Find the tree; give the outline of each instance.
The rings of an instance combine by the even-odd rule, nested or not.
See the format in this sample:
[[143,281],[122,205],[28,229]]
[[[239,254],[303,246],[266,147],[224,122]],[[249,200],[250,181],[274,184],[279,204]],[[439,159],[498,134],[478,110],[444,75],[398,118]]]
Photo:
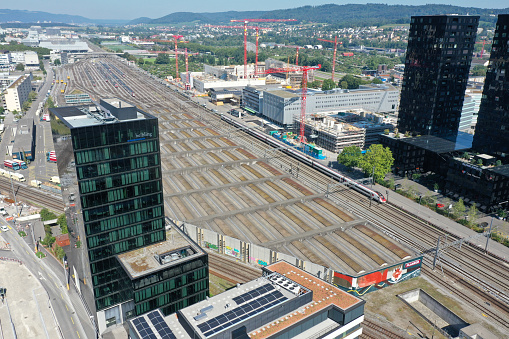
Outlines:
[[0,114],[3,114],[5,110],[4,107],[0,106]]
[[487,68],[485,66],[481,65],[478,65],[474,66],[472,71],[472,75],[477,76],[486,76],[486,74]]
[[464,204],[463,199],[460,198],[453,206],[452,210],[455,217],[458,218],[463,216],[465,212],[465,208],[466,209]]
[[63,214],[58,217],[57,222],[59,225],[61,229],[62,234],[67,234],[68,232],[67,224],[67,220],[65,214]]
[[309,88],[313,88],[317,89],[321,87],[321,82],[319,80],[315,80],[313,81],[308,83],[307,87]]
[[28,95],[28,99],[31,101],[34,101],[37,97],[37,93],[34,91],[30,91]]
[[57,66],[61,65],[61,60],[59,59],[55,59],[54,61],[54,65]]
[[464,152],[462,156],[463,159],[468,160],[470,159],[470,154],[468,152]]
[[40,211],[41,220],[44,221],[52,220],[57,218],[57,217],[54,213],[49,211],[48,209],[44,208]]
[[358,89],[361,84],[363,83],[362,80],[352,75],[348,74],[347,73],[339,82],[339,86],[343,89]]
[[29,110],[27,109],[29,109],[31,105],[30,101],[25,101],[24,103],[23,101],[22,107],[22,111],[25,112]]
[[46,245],[50,247],[51,247],[56,240],[57,239],[50,234],[52,233],[46,233],[46,235],[42,242]]
[[156,64],[168,64],[170,63],[170,59],[168,54],[164,53],[160,53],[157,57],[155,61]]
[[374,177],[375,181],[380,181],[384,179],[387,174],[391,171],[391,168],[394,162],[394,159],[390,150],[389,147],[384,147],[380,144],[372,144],[366,152],[361,158],[359,162],[358,166],[361,167],[365,175],[372,175],[374,167]]
[[353,167],[357,166],[362,156],[362,152],[360,148],[357,146],[349,146],[344,148],[337,158],[338,163],[340,163],[350,168]]
[[54,251],[55,255],[59,260],[59,261],[63,261],[62,260],[65,255],[65,251],[59,245],[55,245]]
[[376,84],[383,84],[383,81],[377,78],[374,78],[371,83]]
[[470,208],[467,214],[468,216],[468,223],[472,225],[475,224],[476,221],[478,216],[478,210],[475,203],[470,207]]
[[16,70],[23,71],[25,70],[25,66],[21,63],[18,63],[15,68]]
[[335,82],[331,79],[325,79],[322,84],[322,90],[325,91],[334,89],[336,86],[335,87]]

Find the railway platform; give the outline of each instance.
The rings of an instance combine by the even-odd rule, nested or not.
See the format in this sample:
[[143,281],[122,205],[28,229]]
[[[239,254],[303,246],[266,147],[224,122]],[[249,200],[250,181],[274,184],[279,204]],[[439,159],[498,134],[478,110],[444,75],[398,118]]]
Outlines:
[[[423,220],[435,225],[444,230],[461,238],[466,238],[478,234],[474,231],[446,217],[441,215],[422,205],[393,191],[389,191],[387,195],[387,188],[379,185],[375,185],[376,190],[383,193],[386,197],[388,196],[388,203],[392,204],[414,215]],[[509,261],[509,249],[496,241],[489,240],[488,251],[501,258]],[[486,245],[486,237],[478,237],[470,242],[484,249]]]

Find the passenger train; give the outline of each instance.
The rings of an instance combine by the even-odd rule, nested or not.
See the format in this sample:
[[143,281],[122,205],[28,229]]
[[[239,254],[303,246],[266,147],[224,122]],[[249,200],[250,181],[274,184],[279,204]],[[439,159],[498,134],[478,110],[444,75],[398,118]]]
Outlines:
[[382,193],[371,189],[359,183],[348,177],[341,174],[335,170],[324,165],[312,158],[307,156],[299,151],[279,141],[273,137],[252,129],[246,129],[244,125],[225,115],[221,115],[221,119],[236,127],[244,129],[248,133],[272,146],[279,148],[283,148],[282,151],[296,159],[316,169],[324,174],[341,182],[364,195],[368,196],[372,199],[381,203],[385,203],[386,199]]

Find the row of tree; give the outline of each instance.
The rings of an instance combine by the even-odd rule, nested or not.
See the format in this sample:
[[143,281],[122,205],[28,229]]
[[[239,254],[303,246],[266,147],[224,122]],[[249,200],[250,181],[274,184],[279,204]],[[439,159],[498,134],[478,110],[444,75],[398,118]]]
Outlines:
[[385,177],[391,170],[394,160],[392,153],[388,147],[384,147],[380,144],[373,144],[363,154],[361,149],[357,146],[349,146],[344,148],[337,158],[338,163],[342,164],[349,168],[359,167],[367,177],[373,175],[376,182],[382,182],[385,178]]

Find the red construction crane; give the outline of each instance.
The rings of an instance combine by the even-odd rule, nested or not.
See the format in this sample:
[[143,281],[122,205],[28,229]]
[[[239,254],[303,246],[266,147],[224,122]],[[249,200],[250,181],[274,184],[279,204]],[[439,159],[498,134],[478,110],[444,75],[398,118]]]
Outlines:
[[277,47],[292,48],[296,48],[296,54],[295,65],[299,66],[298,65],[299,51],[300,47],[301,48],[300,46],[290,45],[282,45],[276,44]]
[[[335,64],[337,51],[337,44],[338,44],[337,40],[337,36],[335,36],[335,41],[318,38],[318,40],[326,42],[329,42],[334,44],[334,48],[332,66],[332,74],[331,78],[334,83],[335,68]],[[339,42],[339,44],[342,44],[342,42]]]
[[482,48],[480,58],[482,58],[484,53],[484,47],[486,43],[486,39],[482,39],[484,40],[481,42],[476,42],[476,44],[478,44],[482,43]]
[[184,36],[180,35],[173,35],[174,40],[172,41],[171,40],[151,39],[140,39],[140,41],[147,41],[172,43],[173,42],[174,44],[175,52],[174,50],[175,55],[176,65],[176,79],[180,78],[179,77],[178,68],[178,54],[177,44],[180,43],[186,43],[189,41],[180,41],[178,40]]
[[300,129],[298,139],[299,143],[307,143],[306,139],[304,135],[305,127],[306,102],[307,98],[307,79],[309,70],[316,70],[321,68],[320,64],[316,66],[299,66],[287,68],[274,68],[268,69],[260,73],[267,74],[275,73],[294,72],[302,72],[301,104],[300,121]]
[[[281,22],[298,21],[295,19],[232,19],[234,20],[230,20],[230,22],[243,22],[244,24],[244,78],[247,78],[247,23],[250,22]],[[256,65],[255,67],[255,73],[256,71]],[[258,32],[257,31],[257,36],[258,36]]]

